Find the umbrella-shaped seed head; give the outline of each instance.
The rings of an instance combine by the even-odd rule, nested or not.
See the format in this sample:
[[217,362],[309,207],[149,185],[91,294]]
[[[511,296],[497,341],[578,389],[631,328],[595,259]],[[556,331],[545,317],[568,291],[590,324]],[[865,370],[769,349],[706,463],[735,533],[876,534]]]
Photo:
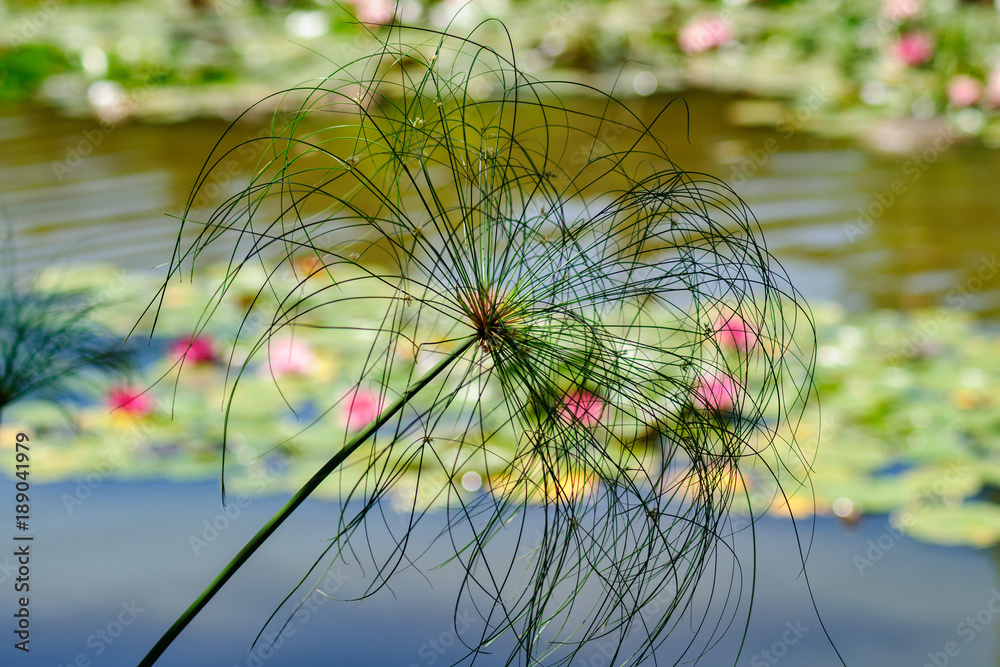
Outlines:
[[524,320],[523,306],[514,299],[493,288],[479,286],[478,289],[459,291],[457,298],[463,312],[473,330],[482,351],[489,352],[496,350],[505,345],[510,345],[517,336],[517,325]]
[[[247,188],[222,203],[189,248],[179,247],[169,273],[176,276],[209,245],[228,239],[237,250],[210,316],[240,274],[266,267],[260,292],[274,295],[276,306],[255,350],[262,355],[278,329],[310,328],[312,337],[360,341],[355,367],[342,370],[354,387],[373,390],[372,423],[350,420],[343,436],[345,463],[361,480],[344,488],[335,534],[319,559],[345,557],[368,529],[379,530],[379,500],[404,498],[403,528],[385,554],[365,549],[377,575],[359,597],[375,594],[398,571],[416,564],[412,534],[429,508],[440,508],[463,584],[457,607],[478,609],[481,623],[460,633],[472,653],[509,637],[510,664],[577,664],[589,639],[612,640],[620,664],[660,658],[681,616],[699,618],[704,637],[683,644],[676,662],[694,662],[734,620],[736,598],[723,595],[719,608],[695,595],[701,578],[719,576],[718,542],[734,532],[727,522],[737,488],[730,476],[764,453],[797,452],[796,427],[812,389],[813,352],[794,337],[812,322],[743,201],[720,180],[683,170],[670,160],[661,137],[684,131],[664,114],[643,119],[609,96],[582,109],[559,101],[556,84],[536,81],[476,39],[437,34],[414,46],[394,27],[374,56],[354,60],[317,84],[291,91],[305,98],[282,136],[265,138],[268,158]],[[719,312],[740,313],[759,342],[752,354],[729,354],[705,326]],[[330,284],[302,279],[287,288],[278,279],[303,253],[323,258]],[[467,491],[460,481],[474,471],[489,493]],[[707,387],[707,376],[727,379],[739,392]],[[711,581],[726,592],[746,582]],[[737,341],[751,348],[745,326]],[[208,165],[225,164],[224,156],[212,155]]]

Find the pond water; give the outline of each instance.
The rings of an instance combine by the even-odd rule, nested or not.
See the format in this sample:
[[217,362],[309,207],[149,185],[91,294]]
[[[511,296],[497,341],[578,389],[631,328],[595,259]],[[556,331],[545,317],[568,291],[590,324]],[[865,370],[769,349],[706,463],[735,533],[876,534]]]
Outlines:
[[[32,652],[25,657],[5,642],[0,652],[6,665],[133,665],[232,555],[281,504],[278,498],[256,498],[223,523],[216,484],[125,483],[107,481],[68,513],[63,498],[77,493],[76,482],[39,487],[35,494],[32,575]],[[362,603],[335,602],[314,594],[305,614],[292,618],[293,633],[272,652],[246,653],[261,625],[322,549],[332,507],[310,500],[224,589],[165,655],[161,664],[178,666],[311,665],[418,667],[452,664],[464,655],[452,629],[457,586],[453,570],[434,568],[446,551],[436,547],[425,556],[421,573],[403,571],[391,588]],[[802,523],[799,530],[814,531],[809,562],[812,590],[826,625],[848,665],[922,666],[952,642],[960,651],[948,665],[998,665],[997,564],[984,552],[927,545],[896,537],[883,521],[871,520],[852,528],[822,518],[814,525]],[[790,522],[767,518],[758,524],[754,609],[739,665],[785,664],[824,667],[839,664],[821,630],[803,578]],[[333,591],[345,595],[355,592],[365,575],[353,559],[325,579]],[[732,665],[743,633],[736,631],[727,633],[702,664]],[[749,539],[737,539],[736,552],[745,571],[742,607],[745,611],[752,558]],[[204,535],[206,522],[222,527],[217,536],[195,554],[190,537]],[[684,621],[663,653],[672,655],[696,618]],[[13,580],[10,558],[0,560],[0,584],[8,588]],[[605,666],[609,664],[597,648],[575,664]],[[504,665],[502,643],[495,654],[481,656],[476,665]],[[432,516],[415,539],[426,539],[442,527]],[[723,557],[717,570],[719,581],[725,581],[730,563]],[[457,611],[463,623],[475,618],[473,610]],[[0,493],[13,494],[13,484],[4,480]],[[386,547],[375,534],[371,548]]]
[[[849,144],[732,125],[733,99],[697,93],[689,96],[690,127],[681,107],[671,108],[677,136],[663,137],[679,165],[728,179],[756,213],[771,247],[809,299],[838,301],[853,310],[959,306],[993,319],[1000,313],[1000,285],[990,271],[1000,242],[1000,190],[992,186],[1000,154],[969,145],[905,156],[877,155]],[[78,492],[75,481],[39,486],[34,494],[33,633],[32,654],[23,655],[4,642],[2,664],[59,665],[132,665],[282,500],[255,499],[203,550],[195,553],[189,540],[221,513],[216,484],[128,483],[102,480],[82,505],[67,509],[64,497]],[[53,262],[97,261],[143,271],[168,261],[177,235],[174,215],[179,213],[208,151],[228,124],[220,119],[175,126],[124,125],[106,130],[23,105],[0,110],[0,208],[14,230],[19,270],[29,272]],[[871,517],[852,527],[826,519],[798,524],[804,540],[813,533],[809,564],[813,594],[828,628],[848,665],[1000,665],[1000,586],[994,552],[927,546],[896,535],[883,518]],[[361,604],[316,602],[316,610],[274,654],[246,653],[262,622],[322,549],[331,507],[309,501],[176,643],[162,665],[449,665],[463,656],[453,632],[455,577],[429,554],[422,573],[406,572],[393,589]],[[754,613],[747,633],[728,633],[703,664],[731,664],[742,640],[741,665],[839,665],[819,625],[801,570],[792,523],[767,517],[758,523]],[[232,181],[215,183],[223,193],[249,174],[256,158],[233,162]],[[647,98],[633,107],[643,117],[656,113],[666,100]],[[740,538],[735,547],[744,568],[753,562],[749,540]],[[0,559],[0,586],[12,587],[11,558]],[[349,586],[363,577],[355,562],[339,573]],[[480,657],[475,664],[503,664],[500,652]],[[579,664],[606,665],[597,649]],[[10,498],[14,485],[3,477],[0,492]],[[431,522],[423,526],[425,539],[441,528]],[[671,642],[685,641],[682,631]]]
[[[852,310],[957,306],[988,316],[1000,315],[1000,280],[987,280],[981,289],[962,289],[981,272],[989,272],[1000,245],[1000,191],[992,182],[1000,167],[1000,152],[962,143],[946,132],[936,144],[933,137],[915,154],[894,156],[874,154],[849,144],[769,129],[739,127],[728,121],[735,108],[732,99],[706,94],[687,95],[690,119],[681,105],[673,105],[657,128],[674,128],[673,135],[657,137],[668,144],[672,159],[684,168],[724,177],[747,201],[763,227],[770,248],[782,260],[807,298],[838,301]],[[13,224],[21,269],[29,270],[53,261],[106,261],[134,269],[146,269],[168,262],[176,237],[175,215],[179,215],[207,155],[228,125],[223,120],[194,122],[176,126],[123,125],[100,128],[91,122],[60,118],[47,111],[24,106],[0,108],[0,201],[4,218]],[[219,177],[207,183],[208,192],[232,194],[247,180],[259,155],[255,150],[228,156]],[[669,100],[648,97],[629,105],[640,117],[651,119]],[[265,121],[239,129],[238,139],[266,133]]]

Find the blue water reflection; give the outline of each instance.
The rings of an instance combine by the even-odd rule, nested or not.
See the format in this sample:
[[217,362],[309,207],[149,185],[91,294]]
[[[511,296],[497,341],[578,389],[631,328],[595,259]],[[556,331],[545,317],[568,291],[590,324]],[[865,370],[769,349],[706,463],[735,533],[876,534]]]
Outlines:
[[[222,519],[217,485],[105,482],[69,512],[65,500],[77,492],[76,482],[36,486],[33,496],[32,634],[30,655],[15,651],[10,640],[3,644],[3,665],[134,665],[176,616],[281,503],[281,498],[261,498],[228,506],[232,519]],[[447,544],[433,549],[419,567],[399,573],[388,589],[361,603],[337,601],[306,591],[304,604],[272,648],[246,652],[260,626],[324,546],[336,518],[333,505],[309,501],[249,563],[166,653],[163,665],[377,665],[410,667],[451,664],[465,655],[453,629],[470,625],[478,618],[472,609],[454,609],[459,575],[454,569],[433,567],[447,554]],[[989,606],[999,586],[991,552],[928,546],[900,536],[877,516],[851,528],[828,519],[817,520],[809,561],[812,590],[830,632],[848,665],[922,665],[947,647],[960,651],[950,664],[997,665],[999,616]],[[799,568],[795,536],[789,520],[766,518],[757,524],[757,570],[753,613],[739,665],[783,664],[821,666],[838,664],[818,622]],[[371,577],[351,558],[333,567],[322,583],[334,596],[356,594]],[[738,630],[727,634],[699,665],[732,665],[742,636]],[[735,541],[745,573],[742,610],[748,600],[752,548],[748,531]],[[669,662],[697,619],[686,617],[661,653]],[[492,653],[478,656],[475,665],[503,665],[510,646],[501,642]],[[441,529],[444,514],[431,515],[415,537],[424,542]],[[598,643],[574,665],[608,665]],[[12,589],[12,571],[3,569],[5,600]],[[726,558],[720,560],[718,582],[728,581]],[[14,486],[5,479],[0,493],[11,494]],[[812,524],[798,524],[804,540]],[[372,550],[383,547],[373,535]],[[214,522],[220,531],[205,530]]]

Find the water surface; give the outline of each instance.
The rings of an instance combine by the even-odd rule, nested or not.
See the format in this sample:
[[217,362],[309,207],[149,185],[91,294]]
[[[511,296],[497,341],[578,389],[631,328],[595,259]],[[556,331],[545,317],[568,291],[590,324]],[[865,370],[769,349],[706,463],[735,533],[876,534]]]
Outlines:
[[[107,481],[68,513],[63,497],[76,494],[76,483],[60,483],[36,488],[32,572],[32,652],[24,657],[7,642],[0,648],[3,664],[50,666],[88,662],[92,665],[133,666],[222,566],[281,504],[278,498],[255,498],[227,523],[216,520],[221,512],[216,484],[126,483]],[[824,518],[816,522],[809,562],[813,598],[802,577],[794,532],[788,520],[767,518],[758,524],[754,611],[738,665],[756,666],[781,653],[782,664],[821,667],[839,665],[817,619],[813,597],[847,665],[921,666],[952,641],[961,652],[949,665],[991,665],[997,662],[999,616],[988,607],[999,586],[996,562],[987,552],[930,546],[890,535],[877,517],[852,528]],[[161,664],[200,667],[259,665],[431,666],[453,664],[465,655],[454,634],[457,571],[438,567],[448,548],[444,544],[427,552],[422,569],[402,572],[390,588],[361,603],[336,601],[314,594],[306,600],[309,613],[293,617],[287,639],[272,651],[247,652],[262,623],[324,547],[335,507],[309,500],[211,603],[165,655]],[[372,577],[357,565],[363,554],[331,569],[327,591],[348,597]],[[753,550],[748,533],[733,542],[744,573],[744,589],[724,587],[716,594],[742,594],[741,614],[748,601]],[[698,665],[732,665],[743,634],[733,630]],[[661,654],[672,656],[696,619],[687,617]],[[224,528],[204,546],[192,547],[192,537],[204,537],[206,523],[215,521]],[[425,542],[442,527],[433,517],[414,536],[415,544]],[[495,654],[481,655],[475,665],[504,665],[503,641]],[[608,665],[598,646],[574,665]],[[477,619],[474,609],[457,609],[461,625]],[[733,562],[722,558],[716,578],[723,583]],[[12,574],[3,571],[0,586],[10,586]],[[4,480],[0,493],[13,493],[13,484]],[[374,532],[372,548],[386,547]],[[387,520],[403,519],[386,507]],[[808,521],[798,528],[811,532]]]
[[[683,168],[721,176],[745,198],[764,230],[770,248],[789,269],[807,297],[841,302],[852,309],[958,306],[989,316],[1000,314],[1000,287],[993,259],[1000,247],[1000,191],[991,184],[1000,169],[1000,153],[950,139],[946,152],[928,148],[912,155],[881,156],[847,144],[775,130],[739,127],[726,120],[733,109],[731,98],[699,93],[686,96],[690,118],[682,105],[673,105],[656,127],[659,140],[666,142],[672,159]],[[56,261],[106,261],[132,269],[147,269],[168,261],[176,238],[177,220],[208,154],[229,123],[221,119],[160,126],[133,124],[100,127],[91,121],[59,118],[47,110],[26,106],[0,108],[0,195],[6,218],[13,223],[21,268],[28,270]],[[261,151],[246,149],[229,155],[204,188],[221,198],[238,191],[252,174]],[[670,100],[647,98],[630,103],[630,108],[648,121]],[[242,124],[233,136],[245,140],[270,132],[266,122]]]

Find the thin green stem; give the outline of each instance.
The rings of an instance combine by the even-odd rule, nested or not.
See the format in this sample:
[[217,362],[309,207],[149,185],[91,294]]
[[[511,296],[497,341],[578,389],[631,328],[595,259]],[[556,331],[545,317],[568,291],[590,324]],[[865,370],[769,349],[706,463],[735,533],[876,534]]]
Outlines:
[[225,567],[213,581],[185,611],[164,634],[139,664],[139,667],[147,667],[153,665],[172,642],[211,599],[249,558],[313,491],[355,451],[396,414],[420,391],[437,376],[467,351],[477,341],[476,337],[470,337],[451,352],[423,377],[411,386],[390,406],[323,465],[256,534]]

